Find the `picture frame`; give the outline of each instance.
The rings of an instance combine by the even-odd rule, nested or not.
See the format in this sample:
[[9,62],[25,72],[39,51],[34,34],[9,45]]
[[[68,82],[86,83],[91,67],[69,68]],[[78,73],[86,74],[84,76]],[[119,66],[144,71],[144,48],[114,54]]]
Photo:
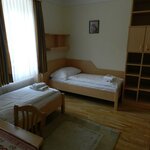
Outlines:
[[99,33],[99,20],[90,20],[89,23],[89,32],[90,34],[94,34]]

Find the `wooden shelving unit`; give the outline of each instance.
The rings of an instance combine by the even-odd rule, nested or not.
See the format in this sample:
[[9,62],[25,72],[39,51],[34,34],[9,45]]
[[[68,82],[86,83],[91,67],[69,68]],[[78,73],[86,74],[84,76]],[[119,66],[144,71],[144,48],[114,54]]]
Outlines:
[[[142,96],[142,91],[145,92],[149,92],[149,99],[150,97],[150,53],[146,53],[144,52],[138,53],[128,52],[127,59],[126,68],[125,79],[124,94],[126,94],[126,98],[130,97],[128,98],[130,99],[134,96],[133,100],[137,101],[138,103],[139,95],[138,97],[139,93],[141,98]],[[134,94],[131,94],[132,93]],[[147,95],[148,97],[148,94]],[[150,103],[150,100],[149,101]]]
[[133,0],[133,7],[131,19],[131,25],[129,28],[128,46],[127,49],[126,70],[125,75],[124,94],[123,93],[124,101],[133,102],[137,105],[138,104],[144,104],[148,106],[150,106],[150,0]]
[[45,33],[46,46],[47,50],[68,50],[69,48],[69,34],[51,34],[47,33],[46,35]]
[[131,26],[144,25],[150,25],[150,18],[149,20],[150,16],[150,1],[148,0],[134,0],[133,3],[133,8],[132,15]]

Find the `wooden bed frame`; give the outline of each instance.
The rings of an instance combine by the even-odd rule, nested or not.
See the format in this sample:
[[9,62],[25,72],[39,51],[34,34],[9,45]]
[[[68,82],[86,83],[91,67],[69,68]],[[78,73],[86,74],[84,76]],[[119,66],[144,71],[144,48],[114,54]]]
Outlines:
[[97,98],[114,102],[114,110],[117,110],[118,108],[118,104],[119,98],[121,95],[121,91],[115,92],[117,93],[102,90],[94,89],[86,87],[86,88],[81,86],[71,85],[66,84],[55,81],[49,79],[50,73],[62,67],[68,66],[72,66],[80,68],[84,73],[99,74],[103,75],[107,74],[111,74],[119,77],[123,77],[124,76],[124,72],[118,71],[109,70],[99,69],[90,61],[79,60],[63,59],[56,59],[58,60],[53,60],[48,62],[48,66],[49,70],[48,71],[45,75],[44,73],[43,80],[51,87],[60,90],[73,93],[84,95],[92,97]]
[[48,115],[56,110],[60,107],[61,107],[61,112],[64,113],[65,111],[65,105],[64,94],[62,93],[56,98],[55,99],[55,100],[50,101],[40,109],[41,111],[46,113]]

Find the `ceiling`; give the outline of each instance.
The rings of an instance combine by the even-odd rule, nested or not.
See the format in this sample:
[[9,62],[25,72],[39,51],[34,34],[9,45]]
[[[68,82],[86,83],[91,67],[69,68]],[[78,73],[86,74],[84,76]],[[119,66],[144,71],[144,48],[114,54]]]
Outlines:
[[84,4],[91,3],[99,2],[103,2],[110,1],[112,0],[44,0],[50,2],[57,4],[68,5]]

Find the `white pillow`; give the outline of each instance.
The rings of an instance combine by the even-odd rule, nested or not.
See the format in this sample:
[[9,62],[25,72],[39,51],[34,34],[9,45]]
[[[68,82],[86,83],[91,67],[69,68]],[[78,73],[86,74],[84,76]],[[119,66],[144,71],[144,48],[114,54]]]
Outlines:
[[59,69],[51,74],[50,77],[54,78],[55,79],[61,79],[65,80],[70,76],[75,75],[81,72],[82,71],[78,68],[72,67],[66,67]]

